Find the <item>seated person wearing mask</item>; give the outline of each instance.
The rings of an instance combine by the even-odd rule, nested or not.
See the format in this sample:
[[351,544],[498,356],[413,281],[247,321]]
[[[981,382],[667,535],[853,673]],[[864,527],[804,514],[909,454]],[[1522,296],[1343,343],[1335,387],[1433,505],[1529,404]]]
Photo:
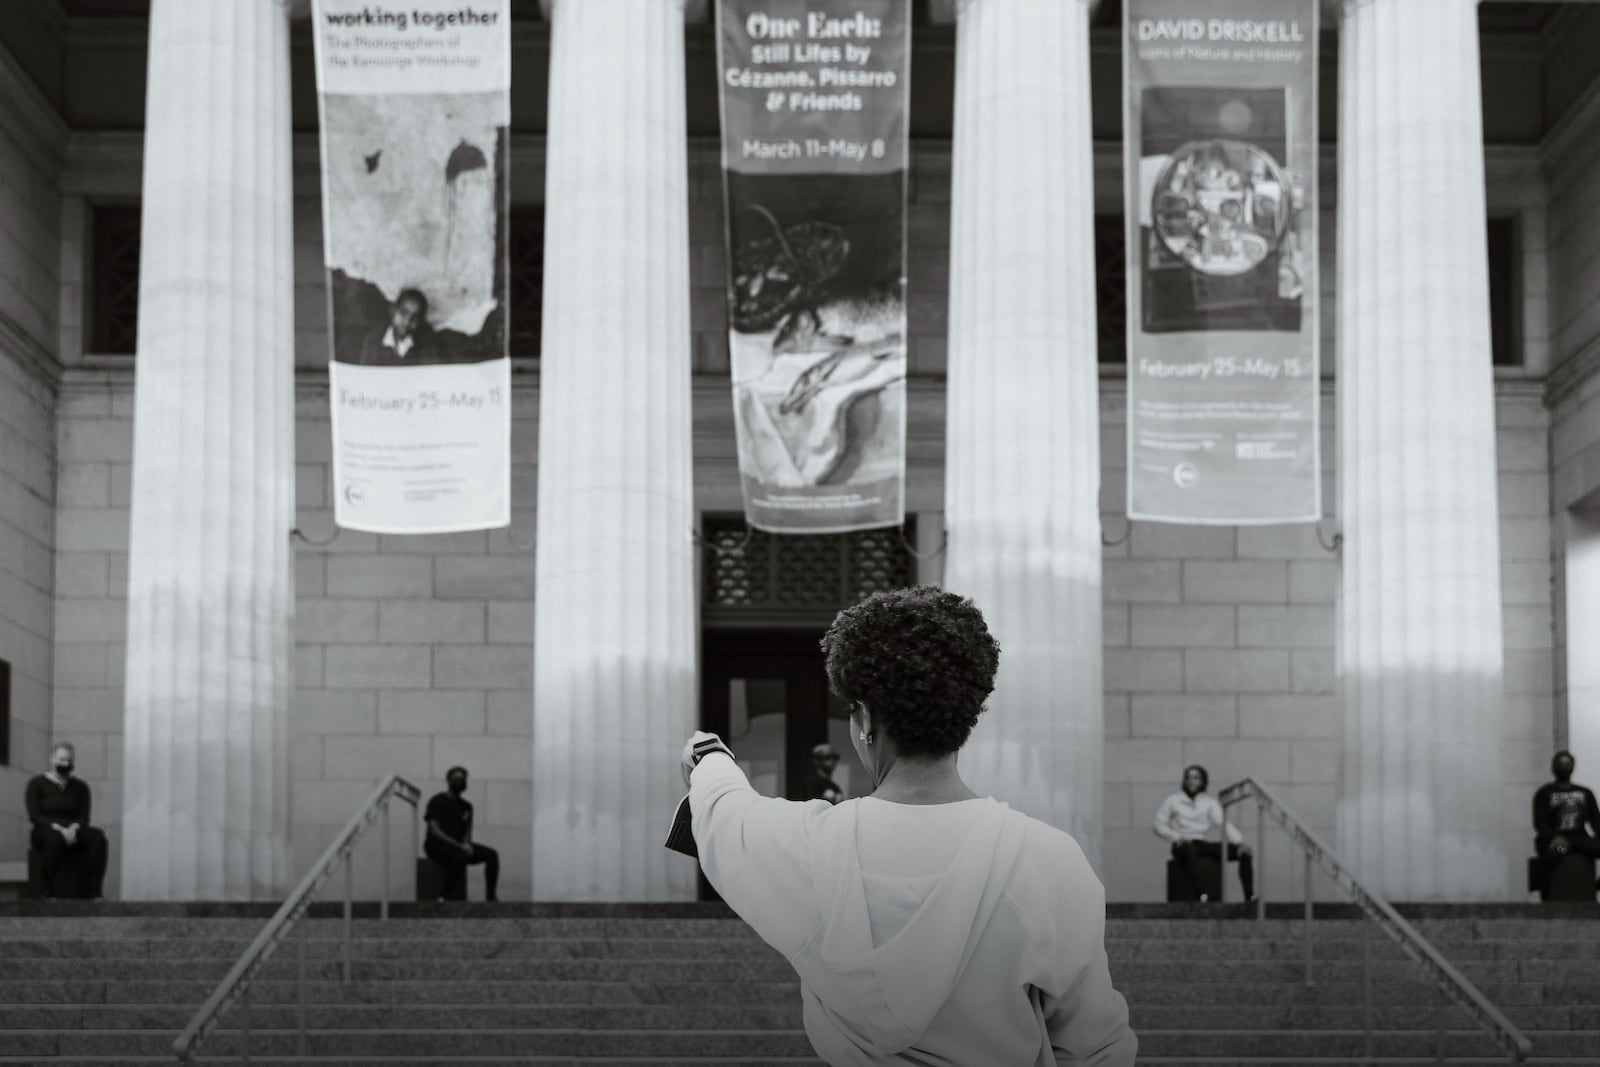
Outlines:
[[63,895],[100,900],[108,855],[108,844],[103,832],[90,825],[92,796],[90,788],[82,779],[74,776],[75,751],[72,745],[63,743],[52,749],[52,769],[28,781],[25,793],[25,806],[31,829],[31,845],[39,857],[38,880],[32,888],[36,896],[51,898],[58,896],[57,878],[68,873],[63,867],[75,866],[77,892]]
[[499,858],[497,850],[472,842],[474,806],[463,798],[469,778],[466,769],[458,766],[447,770],[447,791],[436,794],[429,801],[424,816],[427,827],[424,843],[424,853],[446,871],[446,880],[442,900],[467,900],[467,866],[485,864],[486,900],[497,901]]

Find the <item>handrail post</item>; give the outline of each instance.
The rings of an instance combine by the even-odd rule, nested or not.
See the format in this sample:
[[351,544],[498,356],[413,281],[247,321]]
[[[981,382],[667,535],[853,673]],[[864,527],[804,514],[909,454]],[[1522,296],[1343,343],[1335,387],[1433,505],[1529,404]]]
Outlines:
[[307,1014],[308,1006],[307,971],[307,939],[303,931],[298,941],[298,999],[297,1022],[298,1026],[297,1047],[297,1055],[304,1058],[307,1054]]
[[389,915],[389,879],[391,875],[390,850],[390,829],[389,802],[386,798],[383,806],[382,825],[382,862],[380,918],[387,921]]
[[413,871],[413,888],[412,899],[419,899],[419,892],[420,886],[417,873],[417,852],[421,848],[420,825],[420,815],[417,803],[411,803],[411,838],[408,851],[409,863]]
[[1363,993],[1362,1012],[1364,1036],[1364,1056],[1367,1061],[1371,1060],[1373,1053],[1373,1038],[1371,964],[1370,921],[1365,917],[1359,917],[1358,921],[1362,930],[1362,977]]
[[1228,819],[1227,808],[1219,803],[1221,815],[1219,854],[1219,881],[1217,899],[1218,904],[1225,902],[1226,898],[1227,867],[1228,853]]
[[1304,855],[1304,920],[1305,964],[1305,985],[1314,986],[1313,971],[1313,889],[1312,884],[1313,858],[1309,849]]
[[343,958],[343,981],[347,986],[351,981],[351,957],[353,894],[353,853],[347,852],[345,859],[344,939]]
[[1444,1053],[1445,1031],[1444,1017],[1445,1007],[1448,1001],[1442,990],[1436,988],[1435,995],[1435,1062],[1442,1064],[1446,1062]]
[[1257,793],[1257,845],[1254,864],[1256,878],[1257,918],[1264,921],[1266,917],[1265,887],[1267,875],[1264,859],[1265,830],[1266,812],[1261,799]]
[[247,1067],[250,1063],[251,1028],[251,1015],[250,988],[246,984],[241,995],[241,1028],[239,1037],[240,1043],[240,1055],[241,1063]]

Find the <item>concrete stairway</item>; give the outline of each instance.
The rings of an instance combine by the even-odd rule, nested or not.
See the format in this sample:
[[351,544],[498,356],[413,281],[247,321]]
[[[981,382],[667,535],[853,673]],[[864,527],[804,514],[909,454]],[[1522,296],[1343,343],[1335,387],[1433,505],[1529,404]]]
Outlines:
[[[322,905],[302,928],[307,960],[307,1058],[296,1058],[298,946],[288,944],[272,959],[253,996],[251,1063],[445,1065],[622,1063],[737,1067],[817,1063],[802,1031],[797,983],[785,963],[719,906],[405,905],[386,923],[356,919],[353,984],[340,982],[342,923]],[[1373,932],[1373,1059],[1363,1059],[1360,925],[1349,908],[1324,908],[1314,927],[1315,986],[1304,985],[1302,925],[1287,906],[1258,923],[1236,908],[1113,905],[1107,940],[1114,977],[1129,999],[1141,1043],[1140,1064],[1435,1063],[1434,991],[1393,943]],[[271,910],[247,905],[55,905],[0,902],[0,1064],[172,1064],[171,1041]],[[1402,911],[1535,1042],[1535,1062],[1600,1065],[1600,908],[1430,906]],[[1445,1063],[1505,1062],[1495,1045],[1453,1006],[1445,1011]],[[202,1047],[201,1062],[238,1062],[237,1009]]]

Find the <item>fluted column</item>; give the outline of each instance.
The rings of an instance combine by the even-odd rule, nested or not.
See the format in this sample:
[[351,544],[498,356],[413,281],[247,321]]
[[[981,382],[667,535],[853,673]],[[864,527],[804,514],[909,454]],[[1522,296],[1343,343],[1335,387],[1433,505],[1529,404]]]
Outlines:
[[133,899],[260,899],[283,895],[290,879],[287,729],[292,602],[288,534],[293,520],[293,357],[291,140],[287,17],[278,0],[154,0],[150,18],[129,568],[122,894]]
[[545,309],[541,370],[534,665],[532,883],[536,900],[663,900],[695,896],[695,867],[661,847],[667,822],[682,791],[676,753],[696,722],[694,570],[683,0],[556,0],[553,9],[547,163]]
[[1338,399],[1341,515],[1344,537],[1338,664],[1345,712],[1343,776],[1338,807],[1338,849],[1361,877],[1393,900],[1495,898],[1507,892],[1501,758],[1503,664],[1493,378],[1490,347],[1479,55],[1475,0],[1360,0],[1346,4],[1340,46]]
[[1102,692],[1099,425],[1087,6],[1080,0],[1036,5],[1000,0],[963,0],[959,13],[953,163],[946,482],[947,588],[976,600],[1002,647],[998,687],[959,763],[970,784],[1073,834],[1097,864],[1101,831]]

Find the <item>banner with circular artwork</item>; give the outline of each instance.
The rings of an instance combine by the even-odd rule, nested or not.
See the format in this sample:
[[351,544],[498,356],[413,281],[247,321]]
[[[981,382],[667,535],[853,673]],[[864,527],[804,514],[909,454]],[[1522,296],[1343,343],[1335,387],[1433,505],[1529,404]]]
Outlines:
[[410,0],[404,5],[358,0],[312,0],[312,23],[320,106],[324,249],[328,281],[330,345],[329,378],[335,518],[340,527],[389,534],[429,534],[503,527],[510,521],[510,378],[507,342],[507,240],[510,43],[509,0]]
[[1228,525],[1309,522],[1321,519],[1319,416],[1316,85],[1318,0],[1128,0],[1124,20],[1128,344],[1127,513],[1130,520]]
[[729,340],[739,464],[747,522],[755,528],[780,533],[831,533],[901,524],[904,520],[906,327],[904,267],[909,67],[909,0],[718,0],[717,29],[727,227]]

